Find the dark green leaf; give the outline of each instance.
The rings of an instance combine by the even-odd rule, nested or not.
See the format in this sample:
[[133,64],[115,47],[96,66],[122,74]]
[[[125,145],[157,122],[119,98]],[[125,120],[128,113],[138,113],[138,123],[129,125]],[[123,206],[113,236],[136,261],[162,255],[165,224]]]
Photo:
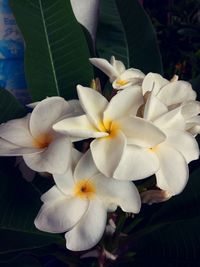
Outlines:
[[33,100],[35,101],[43,99],[47,96],[59,95],[68,99],[76,97],[76,85],[79,83],[88,87],[93,76],[92,66],[89,63],[89,52],[85,38],[80,25],[77,22],[73,14],[70,1],[62,0],[10,0],[10,3],[13,10],[19,26],[23,34],[26,43],[25,62],[26,75],[29,87]]
[[26,111],[25,109],[18,101],[13,95],[4,89],[0,89],[0,123],[6,122],[6,121],[17,118],[22,117],[26,115]]
[[[63,238],[59,235],[53,234],[48,234],[40,231],[35,228],[34,224],[34,220],[41,206],[40,196],[30,183],[26,182],[20,175],[17,169],[13,167],[15,158],[1,158],[0,161],[0,219],[0,229],[5,230],[17,232],[22,232],[22,238],[25,237],[25,233],[30,235],[30,247],[31,245],[31,240],[34,240],[33,245],[35,247],[36,239],[38,246],[49,243],[58,242],[62,242]],[[34,234],[36,238],[31,239]],[[12,239],[10,245],[12,250]],[[37,239],[37,235],[39,239]]]
[[101,13],[98,36],[98,44],[97,44],[99,55],[108,59],[113,55],[118,59],[123,61],[127,67],[134,67],[140,69],[146,73],[151,71],[154,72],[162,73],[162,66],[161,59],[157,44],[155,32],[153,28],[150,20],[144,10],[138,2],[137,0],[129,0],[125,1],[119,0],[101,0]]

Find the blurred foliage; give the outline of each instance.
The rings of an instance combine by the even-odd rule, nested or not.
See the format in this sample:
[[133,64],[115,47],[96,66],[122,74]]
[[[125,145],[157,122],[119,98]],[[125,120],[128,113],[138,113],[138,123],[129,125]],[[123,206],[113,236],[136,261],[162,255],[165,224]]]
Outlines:
[[200,73],[200,0],[161,0],[163,1],[155,0],[144,0],[144,6],[150,17],[157,32],[158,42],[160,47],[165,73],[168,78],[172,77],[175,72],[182,79],[187,80],[196,78]]

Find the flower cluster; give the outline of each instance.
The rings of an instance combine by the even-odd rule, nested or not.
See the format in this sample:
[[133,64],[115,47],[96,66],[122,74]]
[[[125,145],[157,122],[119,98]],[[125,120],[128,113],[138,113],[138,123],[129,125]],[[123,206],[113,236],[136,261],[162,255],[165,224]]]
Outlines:
[[[9,121],[0,125],[0,156],[22,156],[26,164],[33,170],[39,172],[47,172],[53,175],[55,185],[41,197],[43,204],[35,221],[36,227],[43,231],[54,233],[65,233],[67,249],[78,251],[89,249],[98,243],[105,231],[107,219],[107,212],[114,212],[119,205],[124,212],[135,213],[140,212],[141,202],[150,203],[165,200],[181,192],[186,185],[189,175],[188,164],[199,157],[199,149],[195,137],[200,131],[200,103],[196,101],[196,94],[189,83],[180,80],[175,75],[170,82],[158,74],[150,73],[146,75],[137,69],[126,69],[122,62],[112,57],[111,62],[98,58],[90,59],[91,63],[101,70],[108,76],[113,88],[113,96],[109,102],[98,90],[77,85],[78,100],[67,101],[60,97],[50,97],[31,106],[33,110],[26,117]],[[157,190],[151,190],[140,195],[133,181],[144,179],[155,174]],[[82,153],[76,149],[76,141],[82,141],[88,148],[86,152]]]

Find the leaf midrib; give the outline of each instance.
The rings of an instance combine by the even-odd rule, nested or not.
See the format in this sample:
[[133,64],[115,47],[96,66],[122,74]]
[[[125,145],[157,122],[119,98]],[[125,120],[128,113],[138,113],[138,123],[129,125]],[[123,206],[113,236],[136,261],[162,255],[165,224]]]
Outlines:
[[55,83],[55,85],[58,97],[60,95],[59,90],[58,82],[57,79],[56,75],[55,68],[53,60],[53,56],[51,50],[51,48],[48,35],[47,28],[44,15],[42,3],[42,0],[39,0],[40,12],[41,12],[43,27],[44,25],[45,38],[47,42],[48,51],[49,53],[50,61],[52,68],[53,75]]

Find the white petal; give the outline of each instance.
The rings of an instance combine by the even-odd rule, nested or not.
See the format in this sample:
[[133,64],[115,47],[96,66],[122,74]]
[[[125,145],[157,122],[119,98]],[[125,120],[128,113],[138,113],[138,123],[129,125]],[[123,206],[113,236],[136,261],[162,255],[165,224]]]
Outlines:
[[191,134],[195,136],[195,135],[200,133],[200,116],[195,116],[191,118],[186,122],[186,130],[190,132]]
[[194,137],[190,134],[189,133],[177,130],[168,130],[170,129],[164,131],[167,137],[165,144],[167,146],[171,146],[180,152],[184,157],[187,163],[188,163],[199,158],[199,149],[198,144]]
[[124,63],[118,60],[116,60],[114,56],[112,56],[110,62],[113,67],[114,67],[118,74],[119,74],[123,73],[126,69],[124,64],[122,64]]
[[57,186],[60,190],[62,192],[66,195],[72,195],[73,191],[74,183],[75,185],[72,171],[73,170],[69,167],[65,173],[61,174],[53,174],[54,180]]
[[168,110],[167,106],[160,101],[153,93],[151,93],[147,100],[146,105],[145,103],[144,114],[144,119],[152,121],[156,119],[160,116],[167,112],[168,112]]
[[124,90],[118,94],[117,94],[112,98],[105,111],[104,112],[104,120],[115,120],[116,118],[120,118],[125,116],[134,115],[136,114],[138,109],[143,103],[143,98],[141,88],[138,86],[134,86],[132,87]]
[[158,170],[159,166],[159,162],[157,156],[153,153],[148,150],[149,149],[142,148],[132,145],[127,145],[126,148],[122,158],[117,168],[114,173],[113,177],[117,179],[124,180],[132,180],[132,181],[141,179],[146,178],[152,175]]
[[101,58],[91,58],[89,59],[91,63],[102,71],[109,77],[111,82],[115,80],[113,79],[116,79],[119,74],[117,70],[106,60]]
[[103,117],[103,113],[106,108],[108,104],[108,102],[106,98],[98,92],[96,90],[86,87],[84,87],[80,85],[77,86],[77,91],[81,105],[85,112],[91,120],[94,125],[98,128],[100,123],[101,122],[102,122]]
[[149,91],[152,91],[153,89],[153,94],[156,95],[162,87],[169,83],[169,81],[165,79],[160,75],[156,73],[148,73],[145,77],[143,81],[142,87],[143,89],[143,94],[144,94]]
[[15,145],[2,139],[0,139],[0,156],[20,156],[26,154],[32,154],[39,153],[43,151],[42,149],[37,149],[29,147],[23,147]]
[[98,19],[99,10],[99,6],[100,0],[71,0],[71,4],[75,15],[77,20],[88,30],[92,37],[93,41],[95,41],[96,31]]
[[88,209],[84,216],[81,219],[78,224],[75,225],[72,230],[66,233],[65,235],[66,241],[66,245],[69,250],[76,251],[88,250],[89,249],[96,245],[100,240],[104,232],[106,224],[107,216],[106,208],[105,207],[102,202],[97,199],[90,201],[90,203]]
[[70,163],[71,155],[71,150],[72,146],[71,143],[68,138],[64,137],[61,137],[56,139],[49,145],[47,149],[45,149],[42,153],[30,155],[24,155],[23,157],[26,164],[32,169],[39,172],[48,172],[54,174],[60,174],[64,173],[67,169]]
[[99,172],[94,162],[92,157],[91,152],[89,149],[82,157],[78,163],[76,167],[74,172],[74,176],[75,180],[84,179],[89,179],[93,176]]
[[[140,70],[131,68],[132,69],[128,69],[120,75],[118,76],[116,80],[114,80],[112,84],[114,89],[124,89],[130,86],[131,85],[137,84],[141,84],[143,79],[145,75]],[[123,85],[119,85],[121,84],[117,81],[125,81],[125,84]]]
[[74,172],[75,167],[82,156],[83,154],[76,149],[72,147],[72,156],[71,154],[72,158],[72,169]]
[[182,105],[181,112],[185,120],[187,120],[199,114],[200,112],[200,102],[196,101],[190,101],[186,102],[183,106]]
[[154,120],[154,125],[162,129],[173,129],[184,130],[185,128],[185,120],[181,112],[181,107],[179,107],[166,113],[160,116],[158,119]]
[[164,141],[165,139],[165,134],[150,122],[138,117],[129,117],[131,118],[126,117],[116,121],[118,123],[121,130],[124,134],[128,140],[128,144],[132,144],[144,147],[152,147]]
[[41,201],[44,202],[52,202],[53,205],[56,202],[54,201],[60,200],[61,200],[61,201],[66,199],[65,195],[59,190],[57,186],[54,186],[51,188],[41,196]]
[[70,113],[74,116],[78,116],[84,114],[84,112],[79,101],[80,100],[73,99],[75,100],[69,100],[68,103],[70,107],[71,111],[70,109]]
[[83,200],[79,198],[68,198],[64,197],[66,198],[59,198],[53,202],[54,201],[49,201],[42,206],[34,222],[36,227],[41,230],[44,231],[54,233],[61,233],[66,231],[73,227],[79,221],[86,211],[88,206],[88,201],[85,199]]
[[175,195],[180,193],[185,187],[187,183],[189,175],[188,167],[186,162],[184,158],[181,154],[181,153],[171,147],[163,145],[160,145],[157,150],[156,153],[159,158],[160,164],[160,168],[156,174],[157,184],[157,186],[161,189],[165,191],[168,191],[171,195]]
[[52,125],[54,124],[65,115],[69,112],[70,112],[70,107],[68,103],[63,98],[59,97],[49,97],[40,102],[34,109],[31,115],[30,120],[30,130],[33,136],[36,137],[41,134],[46,133],[47,133],[52,130]]
[[158,98],[164,103],[168,106],[184,102],[185,101],[194,100],[196,97],[196,93],[192,88],[190,83],[183,81],[175,81],[169,83],[161,89],[157,95]]
[[128,181],[121,181],[111,178],[106,177],[102,174],[97,174],[97,175],[93,177],[92,181],[94,182],[97,189],[97,195],[104,203],[109,205],[112,204],[116,204],[116,205],[121,207],[123,211],[127,212],[138,213],[140,209],[141,205],[140,197],[137,189],[133,183]]
[[93,141],[92,142],[90,146],[94,162],[98,169],[108,177],[112,177],[113,174],[119,163],[124,152],[125,146],[126,146],[126,142],[125,138],[123,134],[119,132],[115,138],[106,137],[106,138],[97,139]]
[[98,131],[88,119],[86,115],[82,115],[77,117],[69,118],[62,120],[59,122],[53,125],[53,128],[54,130],[63,134],[68,134],[69,136],[81,138],[83,139],[88,138],[97,138],[106,136],[109,134],[102,132]]
[[29,130],[29,123],[30,115],[29,113],[26,117],[19,119],[11,120],[6,123],[1,124],[0,127],[0,137],[18,146],[27,147],[31,148],[32,146],[33,148],[33,138]]

